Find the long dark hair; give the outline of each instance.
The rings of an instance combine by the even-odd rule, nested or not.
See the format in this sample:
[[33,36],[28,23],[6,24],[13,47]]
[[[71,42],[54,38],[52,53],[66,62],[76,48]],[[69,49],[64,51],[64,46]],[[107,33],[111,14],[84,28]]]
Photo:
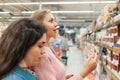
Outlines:
[[25,18],[18,20],[11,23],[5,31],[0,39],[0,78],[1,78],[11,72],[18,64],[24,57],[26,54],[27,50],[37,42],[43,35],[46,31],[45,27],[38,23],[37,23],[31,19]]

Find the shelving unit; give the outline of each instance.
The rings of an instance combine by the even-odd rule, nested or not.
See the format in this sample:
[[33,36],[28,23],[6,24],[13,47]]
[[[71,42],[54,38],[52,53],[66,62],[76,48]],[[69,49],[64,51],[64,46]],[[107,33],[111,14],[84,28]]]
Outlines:
[[113,46],[111,46],[97,42],[93,43],[98,46],[104,47],[115,52],[120,53],[120,48]]
[[[116,26],[120,24],[120,14],[116,16],[109,21],[105,24],[99,27],[97,27],[93,30],[91,31],[87,31],[89,32],[91,33],[87,33],[83,36],[86,37],[87,37],[88,34],[96,33],[109,28],[112,27]],[[103,44],[102,42],[96,42],[88,40],[86,40],[87,43],[96,45],[100,47],[105,47],[105,48],[117,53],[118,54],[120,54],[120,47],[111,46],[107,44]],[[112,80],[120,80],[120,75],[116,72],[115,72],[107,67],[107,66],[103,64],[103,63],[102,61],[102,65],[104,69]]]
[[102,63],[104,69],[111,78],[113,80],[120,80],[120,79],[119,75],[115,73],[111,70],[106,67],[108,66],[106,66]]
[[120,24],[120,14],[116,16],[111,20],[109,21],[105,24],[99,27],[98,27],[89,33],[87,33],[83,36],[85,36],[94,32],[98,32],[104,29],[111,28],[109,27],[115,26],[119,24]]

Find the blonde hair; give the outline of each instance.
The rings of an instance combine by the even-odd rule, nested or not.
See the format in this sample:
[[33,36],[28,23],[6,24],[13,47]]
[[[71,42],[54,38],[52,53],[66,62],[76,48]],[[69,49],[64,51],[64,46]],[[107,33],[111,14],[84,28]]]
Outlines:
[[47,14],[51,13],[51,11],[46,9],[47,10],[36,10],[31,16],[31,18],[40,23],[42,23],[46,15]]

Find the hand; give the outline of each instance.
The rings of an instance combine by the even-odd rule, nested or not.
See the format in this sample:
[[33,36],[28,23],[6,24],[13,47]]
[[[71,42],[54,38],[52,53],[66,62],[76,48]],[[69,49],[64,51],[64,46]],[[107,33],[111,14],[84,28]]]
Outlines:
[[98,57],[96,53],[95,53],[91,55],[90,55],[86,61],[85,62],[83,69],[80,73],[81,77],[83,77],[83,78],[88,74],[94,70],[97,66],[97,57]]

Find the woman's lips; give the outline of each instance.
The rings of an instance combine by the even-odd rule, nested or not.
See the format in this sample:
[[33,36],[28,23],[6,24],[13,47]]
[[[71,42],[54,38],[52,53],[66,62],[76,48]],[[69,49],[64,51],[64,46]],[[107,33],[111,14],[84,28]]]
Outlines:
[[56,33],[56,30],[53,31]]

